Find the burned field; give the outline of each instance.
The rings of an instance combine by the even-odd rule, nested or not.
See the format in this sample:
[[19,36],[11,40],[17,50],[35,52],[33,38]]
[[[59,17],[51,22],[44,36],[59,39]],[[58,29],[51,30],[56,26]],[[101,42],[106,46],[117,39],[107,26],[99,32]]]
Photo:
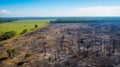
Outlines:
[[[19,36],[18,37],[13,39],[6,42],[1,43],[0,48],[1,49],[0,54],[0,67],[8,67],[6,66],[13,67],[119,67],[120,65],[120,30],[119,24],[107,23],[64,23],[53,23],[42,29],[39,29],[29,33]],[[11,52],[9,51],[12,50]]]

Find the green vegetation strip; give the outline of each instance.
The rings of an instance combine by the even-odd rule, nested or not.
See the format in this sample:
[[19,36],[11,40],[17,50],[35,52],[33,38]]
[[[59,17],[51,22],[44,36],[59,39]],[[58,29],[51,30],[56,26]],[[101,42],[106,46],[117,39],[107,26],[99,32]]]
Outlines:
[[47,26],[50,20],[44,19],[40,20],[21,20],[10,22],[0,23],[0,37],[4,35],[6,36],[2,37],[2,40],[0,41],[5,40],[8,38],[12,38],[8,36],[12,36],[11,35],[8,35],[5,33],[8,32],[8,34],[9,34],[10,31],[10,34],[11,34],[11,31],[14,31],[16,34],[15,35],[23,34],[32,30],[36,29],[37,28],[41,28],[46,26],[46,24]]
[[14,31],[18,34],[19,34],[25,29],[27,29],[29,31],[35,29],[35,25],[38,25],[38,28],[41,28],[45,26],[49,23],[50,20],[17,20],[19,21],[15,21],[6,23],[1,23],[0,26],[0,34],[5,33],[3,32]]

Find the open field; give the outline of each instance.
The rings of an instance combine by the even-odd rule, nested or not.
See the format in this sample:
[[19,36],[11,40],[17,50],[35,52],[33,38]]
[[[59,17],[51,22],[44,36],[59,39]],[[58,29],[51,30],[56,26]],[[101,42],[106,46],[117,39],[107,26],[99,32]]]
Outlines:
[[49,22],[51,20],[47,20],[41,19],[43,20],[21,20],[10,22],[6,23],[8,22],[4,23],[1,23],[0,26],[0,34],[4,32],[13,31],[17,32],[17,34],[19,34],[25,29],[27,29],[29,31],[35,29],[35,25],[38,25],[38,29],[39,28],[46,26]]

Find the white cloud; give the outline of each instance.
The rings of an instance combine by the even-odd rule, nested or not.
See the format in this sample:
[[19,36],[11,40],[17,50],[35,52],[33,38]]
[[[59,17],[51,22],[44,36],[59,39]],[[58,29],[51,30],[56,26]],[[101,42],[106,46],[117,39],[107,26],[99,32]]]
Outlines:
[[113,7],[105,6],[98,6],[96,7],[90,7],[80,8],[76,8],[68,11],[68,15],[77,16],[120,16],[120,7],[111,6]]
[[0,14],[4,15],[8,15],[12,13],[11,12],[7,10],[0,10]]
[[36,14],[40,16],[120,16],[120,6],[98,6],[94,7],[86,7],[76,8],[72,8],[68,10],[67,9],[65,10],[48,10],[40,11]]
[[7,16],[120,16],[120,6],[97,6],[95,7],[85,7],[77,8],[61,9],[63,8],[59,9],[55,8],[54,10],[54,8],[48,9],[44,9],[30,10],[32,11],[28,10],[24,11],[23,10],[19,10],[19,12],[17,12],[11,13],[10,11],[6,10],[0,10],[0,15]]

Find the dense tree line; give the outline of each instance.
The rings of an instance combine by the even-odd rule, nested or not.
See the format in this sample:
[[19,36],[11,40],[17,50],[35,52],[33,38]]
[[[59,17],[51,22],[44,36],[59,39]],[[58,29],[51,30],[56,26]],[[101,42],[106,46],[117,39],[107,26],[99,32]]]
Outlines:
[[57,19],[57,17],[0,17],[0,23],[9,22],[20,20],[30,20],[28,19],[32,20],[36,20],[40,19],[38,20],[47,19]]
[[15,21],[19,19],[15,18],[0,18],[0,23],[9,22]]
[[118,17],[79,17],[77,18],[61,18],[57,19],[54,21],[50,21],[50,23],[91,23],[92,24],[96,22],[97,23],[102,23],[100,22],[104,23],[102,22],[106,23],[110,22],[108,23],[112,22],[119,23],[120,22],[120,18]]

